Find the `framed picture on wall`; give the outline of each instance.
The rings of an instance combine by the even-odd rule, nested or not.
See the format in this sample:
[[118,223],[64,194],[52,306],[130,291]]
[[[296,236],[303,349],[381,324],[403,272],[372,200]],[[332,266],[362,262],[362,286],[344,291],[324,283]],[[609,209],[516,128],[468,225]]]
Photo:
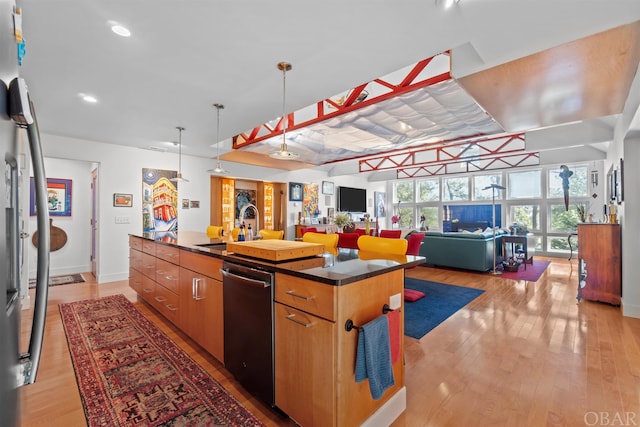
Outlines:
[[289,185],[289,201],[302,201],[303,199],[303,185],[302,183],[290,182]]
[[332,182],[326,181],[322,181],[322,194],[329,195],[333,195],[334,193],[334,183]]
[[386,217],[386,193],[382,192],[374,192],[374,198],[375,202],[374,211],[374,216],[378,218],[382,218]]
[[132,207],[132,200],[133,194],[121,193],[114,193],[113,198],[113,206],[116,207]]
[[[72,180],[68,179],[47,178],[47,202],[49,214],[51,216],[63,216],[70,217],[71,215],[72,187]],[[33,177],[30,178],[30,216],[36,216],[35,195],[35,182]]]

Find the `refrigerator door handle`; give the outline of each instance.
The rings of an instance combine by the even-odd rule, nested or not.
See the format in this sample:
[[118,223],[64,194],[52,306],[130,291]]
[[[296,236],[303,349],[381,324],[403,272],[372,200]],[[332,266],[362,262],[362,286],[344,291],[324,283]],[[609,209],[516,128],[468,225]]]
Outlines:
[[37,227],[39,231],[37,254],[37,263],[36,286],[33,318],[28,353],[20,355],[22,373],[19,385],[31,384],[35,381],[41,356],[45,325],[48,295],[50,239],[49,214],[47,203],[47,190],[43,156],[37,121],[24,79],[17,77],[9,84],[9,111],[12,118],[20,127],[26,128],[29,144],[34,175],[35,199],[35,204],[37,212]]

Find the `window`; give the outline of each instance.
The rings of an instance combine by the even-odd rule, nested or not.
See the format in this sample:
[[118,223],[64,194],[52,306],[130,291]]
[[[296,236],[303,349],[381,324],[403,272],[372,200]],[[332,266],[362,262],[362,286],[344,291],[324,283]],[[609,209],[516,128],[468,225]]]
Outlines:
[[440,201],[440,193],[439,191],[440,183],[439,179],[429,179],[427,180],[421,180],[417,182],[418,186],[418,190],[417,199],[418,202],[423,202]]
[[[578,204],[570,204],[568,212],[565,208],[564,202],[563,204],[553,204],[549,206],[549,216],[550,220],[549,225],[549,231],[554,232],[569,232],[577,229],[577,224],[580,220],[579,215],[576,208]],[[586,207],[585,203],[578,203],[581,205]]]
[[402,181],[394,182],[394,203],[403,202],[414,202],[414,182],[409,180]]
[[[493,190],[483,190],[487,187],[493,184],[502,185],[502,174],[495,174],[493,175],[478,175],[473,177],[474,187],[474,200],[493,200]],[[496,200],[503,198],[503,192],[495,190],[495,194]]]
[[419,207],[419,216],[425,216],[425,221],[423,225],[431,229],[436,228],[440,228],[439,218],[438,214],[439,208],[434,206],[434,207],[428,206],[430,207]]
[[[569,169],[573,173],[568,181],[569,185],[569,197],[586,197],[588,192],[587,167],[574,167]],[[563,184],[563,180],[560,176],[561,169],[558,168],[548,170],[548,198],[564,198]]]
[[541,170],[531,170],[533,171],[513,172],[508,174],[508,189],[509,199],[516,199],[541,198]]
[[465,201],[469,200],[469,178],[465,176],[466,177],[444,178],[443,181],[443,195],[442,199],[445,201]]
[[[536,230],[540,230],[540,209],[539,205],[512,205],[510,208],[509,217],[511,222],[515,222],[526,225],[529,231]],[[503,228],[507,226],[507,224],[503,224]]]

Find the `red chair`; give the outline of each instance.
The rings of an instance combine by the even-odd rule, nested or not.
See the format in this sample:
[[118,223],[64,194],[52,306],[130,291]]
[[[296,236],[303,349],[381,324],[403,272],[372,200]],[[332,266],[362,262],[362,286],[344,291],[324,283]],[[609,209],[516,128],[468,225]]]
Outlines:
[[[365,229],[357,228],[355,230],[355,234],[359,235],[357,236],[365,235],[367,234]],[[373,229],[370,229],[369,234],[369,235],[373,235]]]
[[355,233],[338,233],[338,246],[339,248],[354,249],[358,249],[357,242],[360,236]]
[[380,230],[379,237],[394,238],[400,238],[402,230]]
[[301,235],[303,235],[307,232],[317,232],[317,228],[315,227],[301,227],[300,231]]
[[419,251],[426,233],[421,232],[419,233],[412,233],[407,237],[408,243],[406,254],[409,255],[419,256]]

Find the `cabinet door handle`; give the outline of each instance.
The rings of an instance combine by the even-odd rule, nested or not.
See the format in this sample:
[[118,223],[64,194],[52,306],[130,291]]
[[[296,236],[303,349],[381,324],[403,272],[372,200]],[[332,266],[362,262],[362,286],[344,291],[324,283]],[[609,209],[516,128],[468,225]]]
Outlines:
[[165,254],[168,258],[176,258],[177,255],[172,253],[169,253]]
[[171,304],[167,304],[166,307],[169,310],[174,312],[177,311],[178,308]]
[[146,264],[142,266],[145,268],[148,269],[154,268],[154,265],[148,264]]
[[174,281],[178,279],[176,278],[171,275],[166,275],[165,278],[166,279],[170,281]]
[[161,303],[167,300],[167,298],[161,296],[157,296],[153,298],[155,299],[155,300]]
[[295,323],[303,326],[307,328],[312,326],[313,325],[312,323],[308,323],[302,322],[296,319],[295,316],[297,315],[293,314],[290,314],[286,316],[287,319]]
[[156,270],[156,274],[162,275],[163,273],[164,275],[164,271],[162,270]]
[[285,293],[294,297],[302,299],[307,301],[311,300],[315,298],[314,296],[307,296],[299,294],[298,294],[293,290],[289,290]]
[[194,281],[193,286],[193,299],[196,300],[201,300],[204,298],[200,296],[200,291],[199,293],[200,287],[200,282],[204,279],[198,278],[194,278],[193,281]]
[[152,293],[152,290],[148,288],[144,288],[143,291],[146,293]]

